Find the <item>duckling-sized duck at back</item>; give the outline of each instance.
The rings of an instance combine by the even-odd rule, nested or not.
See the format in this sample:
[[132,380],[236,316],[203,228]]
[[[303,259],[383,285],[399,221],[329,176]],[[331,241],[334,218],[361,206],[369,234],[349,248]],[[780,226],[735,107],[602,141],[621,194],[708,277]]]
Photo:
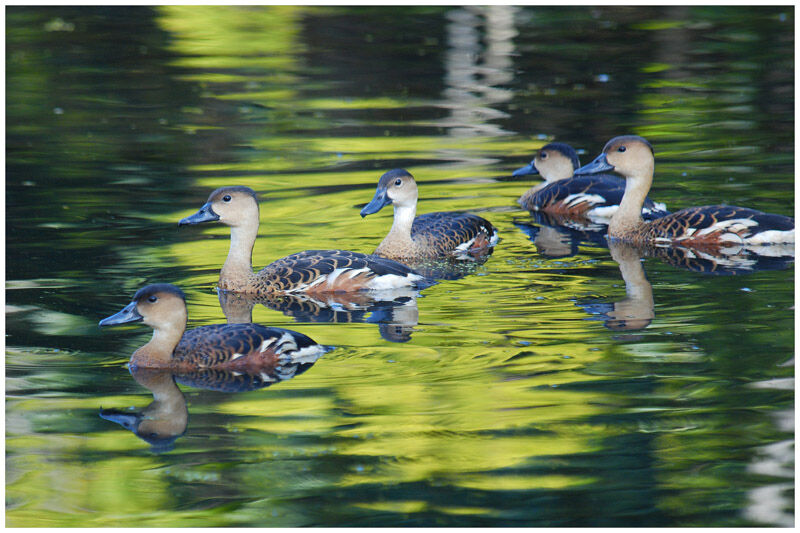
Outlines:
[[403,264],[381,257],[342,250],[313,250],[296,253],[277,260],[254,274],[252,266],[252,253],[259,226],[259,209],[256,194],[252,189],[242,186],[221,187],[212,192],[207,201],[197,213],[181,220],[178,226],[214,221],[220,222],[231,227],[231,240],[229,253],[220,273],[219,289],[258,295],[277,293],[295,293],[318,294],[364,290],[378,290],[405,287],[423,288],[433,283]]
[[649,222],[642,220],[641,208],[652,183],[654,170],[654,152],[649,142],[640,136],[629,135],[612,138],[605,146],[601,154],[591,163],[579,169],[579,173],[594,173],[614,171],[624,176],[626,180],[626,190],[619,209],[611,219],[608,228],[608,237],[635,244],[651,244],[663,246],[680,245],[691,247],[727,247],[731,245],[754,246],[788,243],[794,243],[794,220],[786,216],[770,214],[744,207],[717,205],[686,208]]
[[461,259],[483,255],[489,253],[498,240],[497,230],[487,220],[472,214],[452,212],[437,212],[415,216],[418,197],[418,188],[413,176],[404,169],[395,169],[387,172],[380,177],[374,197],[360,212],[362,217],[379,212],[385,205],[394,204],[394,221],[388,234],[376,249],[375,254],[384,257],[401,260],[445,258],[450,257]]
[[134,352],[130,361],[131,368],[167,368],[179,371],[197,368],[215,368],[252,373],[273,367],[287,360],[305,360],[314,361],[331,348],[318,344],[308,337],[295,331],[252,324],[230,324],[205,326],[186,331],[187,311],[184,292],[171,284],[153,284],[145,287],[136,292],[131,303],[117,313],[100,321],[99,326],[108,326],[140,321],[153,328],[153,336],[149,342]]
[[[569,144],[554,142],[542,147],[530,164],[513,172],[514,177],[539,173],[545,181],[529,189],[518,199],[518,203],[524,208],[530,211],[539,211],[557,215],[609,218],[617,211],[625,189],[625,179],[610,174],[574,175],[580,165],[578,155]],[[657,218],[669,213],[663,203],[655,203],[648,196],[643,203],[642,216],[648,219]]]

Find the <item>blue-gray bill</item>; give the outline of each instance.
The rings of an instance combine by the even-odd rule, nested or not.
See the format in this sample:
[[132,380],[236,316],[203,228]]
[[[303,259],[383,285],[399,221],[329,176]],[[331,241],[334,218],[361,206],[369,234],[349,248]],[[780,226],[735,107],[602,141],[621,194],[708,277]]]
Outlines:
[[98,326],[108,326],[140,321],[144,318],[140,315],[136,308],[136,302],[132,302],[117,313],[101,320]]
[[577,175],[596,174],[602,172],[613,171],[615,167],[608,162],[605,154],[603,153],[598,156],[591,162],[576,170],[573,174]]
[[535,166],[531,163],[514,171],[512,174],[513,177],[517,177],[527,175],[534,174],[538,174],[538,171]]
[[392,203],[392,201],[388,196],[385,188],[378,188],[372,200],[365,206],[364,206],[360,212],[362,218],[370,214],[376,213],[386,206]]
[[219,215],[214,212],[210,204],[206,203],[194,214],[180,220],[178,226],[195,224],[219,220]]

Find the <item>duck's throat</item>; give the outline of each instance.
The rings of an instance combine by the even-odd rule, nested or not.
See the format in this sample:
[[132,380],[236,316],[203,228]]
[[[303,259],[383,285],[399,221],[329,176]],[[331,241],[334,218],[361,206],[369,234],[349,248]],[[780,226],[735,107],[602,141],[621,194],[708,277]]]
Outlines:
[[620,237],[642,225],[643,221],[641,214],[642,207],[647,195],[649,188],[649,183],[647,179],[633,178],[626,179],[626,186],[624,194],[618,210],[612,217],[609,223],[608,232],[613,237]]
[[387,250],[410,250],[413,246],[413,242],[411,236],[411,231],[416,213],[416,204],[409,206],[395,206],[393,224],[388,234],[376,251],[376,253]]
[[228,288],[248,282],[252,275],[252,253],[257,233],[257,228],[245,227],[231,227],[231,236],[230,247],[228,255],[220,273],[220,279],[219,283],[221,288]]
[[135,352],[131,359],[131,365],[136,367],[155,368],[169,367],[172,363],[172,355],[182,336],[185,329],[185,320],[184,327],[164,327],[154,329],[153,336],[149,342]]

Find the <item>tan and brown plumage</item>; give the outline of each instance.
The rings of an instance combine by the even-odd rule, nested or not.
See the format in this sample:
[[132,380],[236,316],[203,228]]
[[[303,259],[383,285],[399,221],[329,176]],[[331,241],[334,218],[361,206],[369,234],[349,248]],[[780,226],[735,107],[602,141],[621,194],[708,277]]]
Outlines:
[[720,205],[704,206],[687,208],[648,222],[641,219],[641,206],[652,183],[654,167],[654,156],[652,146],[641,137],[631,135],[612,138],[594,161],[577,171],[581,173],[603,172],[613,170],[623,175],[627,181],[625,194],[618,210],[611,219],[607,232],[611,238],[640,245],[704,247],[712,248],[727,247],[734,245],[750,247],[794,242],[794,220],[789,217],[766,213],[743,207]]
[[[590,216],[608,219],[618,208],[625,190],[625,179],[610,174],[575,175],[576,170],[580,167],[578,155],[570,145],[563,143],[550,143],[541,148],[530,164],[514,171],[512,175],[516,177],[532,174],[539,174],[546,180],[526,191],[517,201],[523,208],[559,216]],[[669,214],[664,204],[654,202],[647,196],[642,207],[642,216],[646,219],[653,219]]]
[[251,188],[240,186],[221,187],[212,192],[207,201],[197,213],[181,220],[179,225],[218,221],[231,227],[231,244],[228,256],[220,272],[219,289],[258,295],[276,293],[299,293],[318,294],[364,290],[378,290],[405,287],[421,288],[429,286],[431,282],[401,263],[377,256],[342,250],[313,250],[296,253],[277,260],[257,272],[252,271],[252,251],[257,236],[259,223],[259,209],[256,194]]
[[168,284],[153,284],[140,289],[134,296],[132,301],[121,311],[100,321],[100,327],[140,321],[154,328],[153,338],[144,346],[135,351],[130,360],[131,367],[168,368],[178,371],[184,371],[196,368],[214,368],[251,373],[274,367],[286,359],[298,360],[304,358],[315,360],[330,348],[317,343],[303,334],[289,330],[253,324],[230,324],[205,326],[186,331],[187,313],[184,293],[176,287]]
[[374,198],[360,211],[362,217],[378,212],[386,205],[394,204],[394,221],[389,233],[375,250],[375,255],[405,261],[413,259],[455,257],[460,259],[480,256],[490,253],[499,238],[497,232],[490,222],[474,214],[451,212],[437,212],[415,216],[418,197],[418,188],[413,176],[404,169],[394,169],[383,174],[378,183]]

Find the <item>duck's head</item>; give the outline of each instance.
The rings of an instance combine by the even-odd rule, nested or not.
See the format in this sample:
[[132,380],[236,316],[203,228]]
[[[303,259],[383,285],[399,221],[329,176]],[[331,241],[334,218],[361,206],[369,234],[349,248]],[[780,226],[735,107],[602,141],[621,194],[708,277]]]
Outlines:
[[418,196],[418,191],[416,183],[412,175],[407,171],[403,169],[394,169],[383,174],[379,180],[375,194],[373,198],[360,212],[362,217],[376,213],[381,210],[384,206],[391,204],[400,207],[411,206],[416,204]]
[[235,227],[253,220],[258,220],[258,203],[255,191],[246,186],[228,186],[217,189],[211,193],[206,203],[194,214],[179,221],[179,226],[214,221],[218,221],[226,225]]
[[570,145],[563,143],[554,142],[546,145],[540,149],[529,165],[518,169],[513,172],[512,176],[517,177],[532,174],[539,174],[548,182],[556,181],[569,178],[573,176],[574,172],[580,165],[578,155]]
[[153,284],[138,290],[129,304],[119,312],[100,321],[99,326],[109,326],[141,321],[155,329],[173,326],[185,328],[187,314],[184,293],[174,285],[168,284]]
[[605,146],[601,154],[590,163],[576,170],[575,174],[594,174],[609,171],[613,171],[627,178],[631,178],[640,176],[651,177],[654,165],[654,152],[651,144],[645,139],[639,136],[631,135],[614,137]]

